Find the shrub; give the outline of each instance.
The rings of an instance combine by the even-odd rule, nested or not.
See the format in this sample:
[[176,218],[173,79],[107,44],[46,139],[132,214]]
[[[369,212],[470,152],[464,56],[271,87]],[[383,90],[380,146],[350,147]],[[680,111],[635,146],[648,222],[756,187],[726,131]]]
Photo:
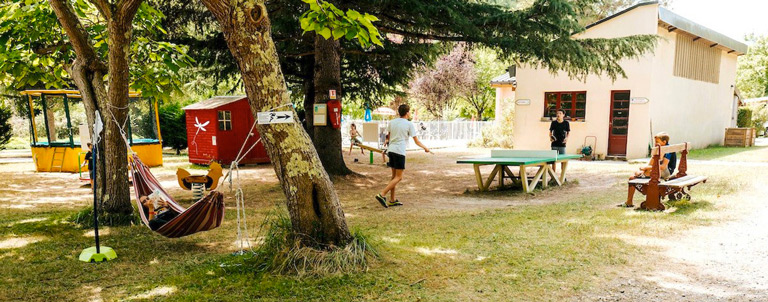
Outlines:
[[737,127],[742,128],[747,127],[751,127],[752,125],[752,109],[748,107],[741,107],[738,109],[737,122]]
[[5,149],[5,145],[10,141],[12,134],[12,128],[10,122],[11,116],[12,118],[12,113],[11,109],[0,105],[0,150]]
[[180,104],[176,103],[171,103],[161,106],[159,109],[159,117],[160,127],[162,132],[163,144],[164,147],[172,147],[179,155],[181,150],[187,148],[187,138],[185,113]]
[[497,114],[497,118],[493,124],[483,129],[481,133],[481,137],[477,138],[469,143],[469,147],[499,148],[512,149],[514,144],[513,136],[514,132],[514,117],[515,113],[513,103],[502,107],[503,114]]

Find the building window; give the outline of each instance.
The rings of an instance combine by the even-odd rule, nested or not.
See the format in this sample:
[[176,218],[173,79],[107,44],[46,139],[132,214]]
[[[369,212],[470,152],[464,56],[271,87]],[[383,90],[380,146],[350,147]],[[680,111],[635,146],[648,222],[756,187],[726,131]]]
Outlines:
[[219,130],[223,130],[225,131],[232,130],[231,113],[230,111],[218,111],[218,122]]
[[557,109],[562,109],[565,111],[566,119],[584,119],[586,110],[586,94],[585,90],[580,92],[549,92],[545,93],[545,106],[544,117],[556,117],[556,113]]
[[695,41],[693,37],[681,34],[677,34],[676,43],[674,69],[674,76],[712,83],[719,83],[721,56],[722,50],[716,47],[716,44],[710,45],[699,41]]

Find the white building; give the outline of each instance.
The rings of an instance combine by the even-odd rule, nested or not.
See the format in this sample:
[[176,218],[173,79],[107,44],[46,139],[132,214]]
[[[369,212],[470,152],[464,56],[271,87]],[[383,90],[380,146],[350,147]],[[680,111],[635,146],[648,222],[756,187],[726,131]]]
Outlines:
[[595,153],[628,158],[638,158],[647,156],[654,132],[667,131],[673,143],[691,141],[694,149],[722,143],[725,128],[735,125],[735,115],[739,100],[736,96],[735,85],[737,58],[747,52],[747,45],[690,21],[660,6],[655,1],[638,4],[588,26],[577,38],[614,38],[634,35],[655,34],[660,36],[655,50],[638,59],[621,62],[627,76],[613,81],[605,76],[591,75],[583,81],[572,79],[563,73],[552,73],[548,70],[522,66],[507,74],[495,78],[492,82],[497,94],[497,108],[504,102],[515,102],[514,144],[516,149],[550,149],[548,131],[551,118],[557,108],[565,109],[570,120],[571,130],[567,148],[567,153],[578,153],[588,136],[596,137]]

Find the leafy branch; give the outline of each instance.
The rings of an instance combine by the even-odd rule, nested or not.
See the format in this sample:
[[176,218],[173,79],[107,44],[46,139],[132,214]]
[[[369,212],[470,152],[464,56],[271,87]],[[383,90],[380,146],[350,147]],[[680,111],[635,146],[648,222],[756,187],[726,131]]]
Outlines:
[[337,40],[343,37],[348,40],[352,40],[357,39],[361,46],[365,48],[369,47],[373,44],[383,46],[380,33],[373,23],[380,19],[367,13],[362,14],[357,11],[350,9],[345,12],[328,2],[323,0],[302,0],[309,5],[311,8],[300,16],[300,24],[304,34],[312,30],[326,39],[332,38]]

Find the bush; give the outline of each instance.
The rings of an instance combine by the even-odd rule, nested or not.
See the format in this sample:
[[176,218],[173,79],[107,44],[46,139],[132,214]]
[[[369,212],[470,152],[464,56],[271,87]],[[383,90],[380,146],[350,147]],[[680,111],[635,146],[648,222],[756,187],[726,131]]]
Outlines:
[[176,103],[164,104],[159,109],[159,117],[160,127],[162,132],[163,144],[164,147],[172,147],[179,155],[181,150],[187,148],[187,137],[185,113],[180,104]]
[[764,133],[766,129],[766,122],[768,122],[768,105],[761,105],[763,106],[752,108],[752,126],[756,129],[758,133],[763,133],[763,135],[768,135],[768,133]]
[[12,128],[10,122],[11,116],[12,118],[12,113],[11,109],[4,106],[0,106],[0,150],[5,149],[5,145],[10,141],[12,134]]
[[741,107],[738,109],[737,122],[737,127],[741,128],[750,127],[752,126],[752,109],[748,107]]
[[469,143],[469,147],[500,148],[509,149],[513,148],[514,122],[514,117],[515,113],[513,103],[502,107],[503,115],[497,115],[496,121],[490,126],[486,127],[482,130],[481,137],[474,140]]

